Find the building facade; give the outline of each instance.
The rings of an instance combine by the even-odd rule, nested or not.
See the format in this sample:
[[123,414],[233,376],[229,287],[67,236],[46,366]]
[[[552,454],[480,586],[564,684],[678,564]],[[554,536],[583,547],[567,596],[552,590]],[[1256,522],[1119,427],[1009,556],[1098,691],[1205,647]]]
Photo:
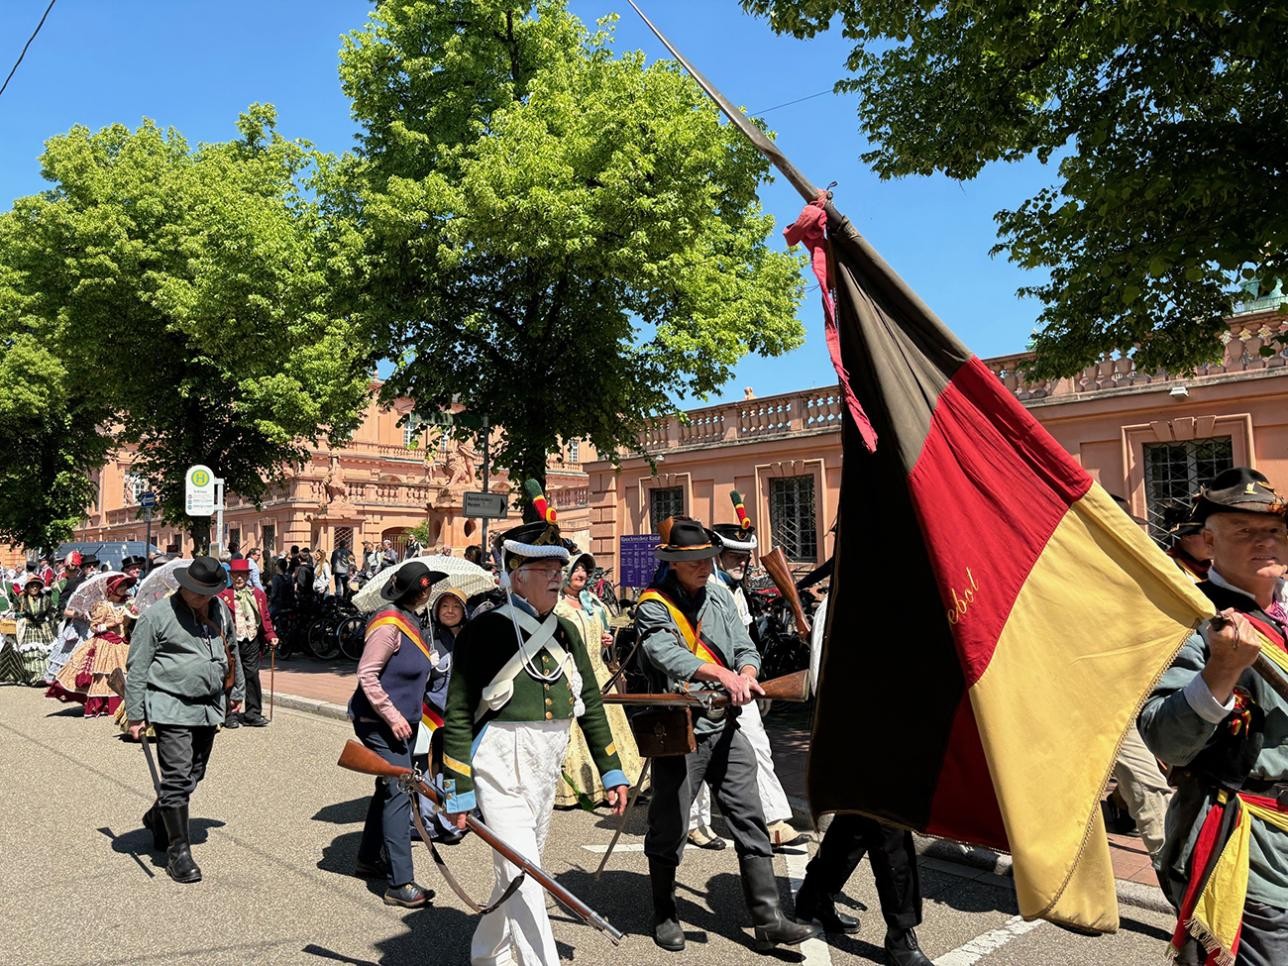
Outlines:
[[[986,364],[1073,457],[1112,494],[1125,499],[1133,514],[1154,524],[1162,504],[1171,499],[1189,497],[1216,472],[1234,465],[1253,465],[1288,492],[1288,321],[1274,309],[1236,316],[1229,323],[1222,360],[1185,378],[1138,370],[1130,357],[1107,359],[1069,379],[1030,381],[1019,372],[1027,353],[984,360]],[[834,386],[692,410],[650,426],[640,440],[644,456],[623,456],[617,466],[603,460],[584,464],[589,477],[591,546],[602,566],[616,565],[621,536],[656,533],[659,521],[683,512],[709,523],[735,522],[729,491],[741,492],[764,551],[780,546],[796,570],[810,569],[830,557],[840,487],[842,399]]]
[[[386,537],[401,546],[412,529],[427,522],[431,547],[461,553],[468,545],[480,542],[482,520],[463,516],[464,493],[482,491],[482,455],[474,446],[449,439],[439,429],[410,418],[411,400],[399,400],[389,407],[378,406],[373,395],[362,422],[349,442],[312,451],[308,463],[289,472],[284,481],[271,489],[259,508],[232,492],[226,498],[224,542],[265,549],[266,555],[283,552],[292,545],[330,550],[341,544],[360,551],[364,542],[378,545]],[[122,448],[96,473],[97,498],[74,540],[143,540],[146,528],[138,496],[147,490],[147,482],[132,471],[133,451]],[[579,463],[596,455],[588,445],[574,440],[550,457],[546,487],[559,512],[562,529],[583,547],[589,544],[588,478]],[[182,523],[153,521],[152,540],[160,548],[174,543],[187,550],[188,543]],[[509,495],[511,484],[506,473],[491,472],[487,491]],[[512,508],[508,520],[490,520],[492,528],[518,524],[519,516]]]

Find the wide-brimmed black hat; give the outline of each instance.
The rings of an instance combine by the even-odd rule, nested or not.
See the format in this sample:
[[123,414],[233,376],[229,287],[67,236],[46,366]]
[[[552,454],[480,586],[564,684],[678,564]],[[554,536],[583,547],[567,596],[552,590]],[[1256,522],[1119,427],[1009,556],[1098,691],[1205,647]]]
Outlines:
[[1191,501],[1178,499],[1163,505],[1158,515],[1158,524],[1170,537],[1178,539],[1185,536],[1196,535],[1202,531],[1203,525],[1201,521],[1194,519],[1194,506]]
[[81,562],[82,568],[89,568],[96,567],[100,564],[97,556],[91,553],[83,555]]
[[121,567],[123,571],[133,566],[143,566],[146,562],[146,558],[139,556],[125,556],[122,561]]
[[739,523],[722,523],[714,525],[711,529],[717,537],[722,550],[749,553],[757,548],[758,544],[754,526],[749,525],[745,528]]
[[662,541],[655,549],[656,559],[671,562],[698,560],[712,558],[720,552],[721,545],[719,537],[695,520],[685,517],[669,517],[659,526],[659,535]]
[[509,574],[528,560],[541,559],[553,559],[565,564],[570,556],[568,549],[563,545],[558,525],[544,520],[536,520],[505,531],[500,537],[504,569]]
[[444,572],[432,570],[425,564],[417,561],[413,561],[405,564],[398,569],[381,590],[381,597],[388,601],[396,601],[413,592],[421,592],[449,576]]
[[188,566],[175,569],[175,578],[180,587],[198,595],[214,596],[227,587],[227,574],[218,560],[209,556],[198,556]]
[[1249,467],[1235,467],[1218,474],[1200,493],[1194,510],[1193,519],[1200,523],[1215,513],[1235,512],[1269,514],[1283,516],[1285,509],[1285,502],[1262,473]]

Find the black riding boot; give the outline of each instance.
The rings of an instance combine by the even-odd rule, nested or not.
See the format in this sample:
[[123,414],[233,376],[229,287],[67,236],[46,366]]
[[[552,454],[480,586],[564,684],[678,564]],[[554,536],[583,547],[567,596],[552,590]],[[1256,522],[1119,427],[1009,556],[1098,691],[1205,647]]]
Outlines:
[[801,922],[817,921],[827,933],[857,933],[861,927],[859,919],[840,912],[836,909],[833,898],[816,888],[808,873],[797,894],[795,902],[795,918]]
[[159,804],[155,800],[150,809],[143,814],[142,821],[143,825],[152,833],[154,851],[167,851],[169,839],[166,828],[160,814]]
[[183,806],[159,809],[168,838],[166,871],[174,881],[182,883],[194,883],[200,881],[202,877],[201,871],[192,859],[189,837],[188,806]]
[[821,931],[817,926],[798,923],[789,919],[782,913],[772,858],[748,856],[740,858],[740,869],[745,899],[753,921],[757,950],[765,953],[778,945],[795,945],[819,935]]
[[921,951],[913,929],[888,929],[884,945],[888,966],[933,966],[933,962]]
[[683,931],[678,921],[675,899],[675,882],[677,867],[649,859],[649,874],[652,893],[654,916],[654,941],[659,947],[672,952],[682,951],[685,947],[685,939]]

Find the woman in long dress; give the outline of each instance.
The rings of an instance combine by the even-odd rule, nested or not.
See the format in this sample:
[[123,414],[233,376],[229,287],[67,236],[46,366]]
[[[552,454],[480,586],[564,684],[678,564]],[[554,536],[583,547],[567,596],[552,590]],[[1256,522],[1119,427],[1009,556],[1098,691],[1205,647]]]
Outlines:
[[17,600],[13,617],[15,622],[12,635],[6,634],[0,654],[0,681],[10,681],[30,686],[43,684],[43,672],[48,660],[55,633],[56,616],[52,600],[39,576],[32,576],[25,584],[23,594]]
[[[603,650],[612,645],[611,618],[604,604],[586,588],[589,576],[596,566],[594,558],[588,553],[581,553],[569,562],[560,599],[555,608],[555,614],[571,621],[583,638],[598,684],[602,688],[612,676],[602,657]],[[605,793],[581,729],[572,728],[555,800],[556,807],[582,806],[591,809],[605,800]],[[633,783],[638,780],[642,765],[624,708],[620,705],[605,704],[604,709],[611,728],[623,771]]]
[[107,581],[105,599],[92,606],[89,620],[93,635],[75,649],[47,692],[47,696],[63,701],[83,704],[85,717],[115,714],[122,698],[114,692],[108,683],[112,673],[118,669],[124,674],[129,649],[128,630],[134,619],[129,597],[135,578],[122,574]]

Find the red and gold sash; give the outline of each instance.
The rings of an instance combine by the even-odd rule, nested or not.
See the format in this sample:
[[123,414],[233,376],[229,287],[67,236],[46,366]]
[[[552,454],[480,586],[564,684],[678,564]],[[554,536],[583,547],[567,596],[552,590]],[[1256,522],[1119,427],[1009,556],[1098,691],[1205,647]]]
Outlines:
[[406,637],[412,641],[432,664],[437,664],[430,650],[424,642],[420,633],[420,629],[407,620],[405,616],[396,610],[390,610],[380,614],[368,624],[365,634],[367,638],[377,629],[386,626],[394,626]]
[[668,612],[679,631],[687,648],[697,657],[705,663],[711,663],[721,667],[727,667],[726,661],[701,638],[701,620],[695,628],[677,605],[664,594],[654,588],[648,588],[640,596],[636,604],[651,600],[661,602]]

